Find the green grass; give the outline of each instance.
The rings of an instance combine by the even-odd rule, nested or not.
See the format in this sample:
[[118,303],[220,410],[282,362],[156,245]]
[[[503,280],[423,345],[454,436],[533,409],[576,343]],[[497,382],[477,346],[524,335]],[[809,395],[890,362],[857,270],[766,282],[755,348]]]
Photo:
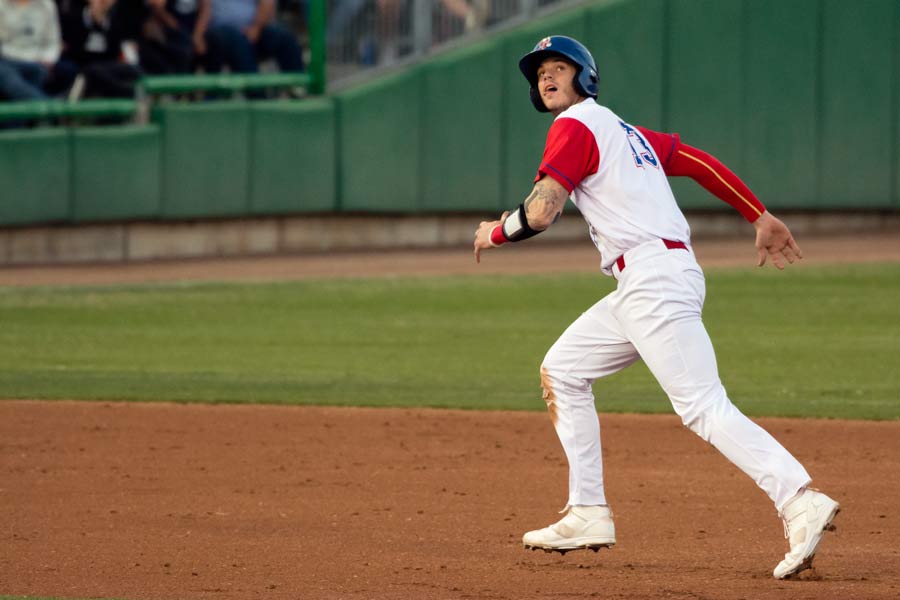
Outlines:
[[[545,351],[570,322],[613,287],[614,281],[597,275],[468,277],[311,281],[257,284],[204,284],[77,288],[0,288],[0,398],[147,400],[524,409],[543,410],[537,370]],[[770,269],[713,270],[709,273],[705,322],[717,349],[720,373],[732,399],[748,414],[892,419],[900,417],[900,303],[900,264],[793,269],[782,274]],[[600,411],[666,412],[672,409],[647,370],[640,364],[594,385]]]

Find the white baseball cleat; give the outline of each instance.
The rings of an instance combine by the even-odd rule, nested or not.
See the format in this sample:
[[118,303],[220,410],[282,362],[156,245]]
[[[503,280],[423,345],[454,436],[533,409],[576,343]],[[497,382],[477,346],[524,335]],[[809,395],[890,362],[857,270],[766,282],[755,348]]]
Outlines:
[[565,553],[569,551],[584,549],[598,550],[603,547],[612,547],[615,543],[615,530],[611,512],[608,506],[567,506],[567,513],[560,521],[546,528],[528,532],[523,537],[523,544],[526,549]]
[[776,579],[783,579],[796,574],[811,567],[818,546],[825,531],[832,531],[836,528],[831,523],[840,510],[838,503],[819,491],[807,488],[786,504],[780,515],[784,521],[785,537],[789,540],[790,550],[774,570],[773,574]]

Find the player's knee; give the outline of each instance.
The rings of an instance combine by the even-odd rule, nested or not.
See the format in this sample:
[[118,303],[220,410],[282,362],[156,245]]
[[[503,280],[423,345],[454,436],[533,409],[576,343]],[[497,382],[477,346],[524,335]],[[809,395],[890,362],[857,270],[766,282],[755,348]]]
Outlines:
[[540,374],[542,393],[542,397],[547,406],[548,412],[555,427],[558,420],[557,403],[557,399],[554,382],[547,368],[542,364],[540,370]]
[[542,363],[540,367],[540,375],[541,387],[546,398],[547,394],[553,394],[554,384],[553,377],[551,374],[551,368],[546,363]]
[[565,371],[559,368],[551,362],[546,361],[541,363],[540,370],[541,383],[542,387],[546,384],[555,383],[561,383],[565,378]]
[[547,393],[555,394],[560,391],[564,391],[568,395],[577,395],[582,394],[591,390],[591,381],[574,376],[569,369],[553,362],[545,359],[541,366],[541,386],[544,390],[545,398]]

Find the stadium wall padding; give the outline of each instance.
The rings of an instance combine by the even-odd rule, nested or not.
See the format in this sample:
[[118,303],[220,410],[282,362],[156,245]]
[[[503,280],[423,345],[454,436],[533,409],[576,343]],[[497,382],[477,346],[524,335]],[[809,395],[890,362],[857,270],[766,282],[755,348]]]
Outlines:
[[33,223],[66,221],[69,217],[71,208],[71,166],[69,142],[69,132],[64,129],[43,129],[31,131],[24,130],[0,132],[0,225],[23,225]]
[[337,109],[338,177],[338,208],[347,211],[410,212],[417,210],[420,199],[422,164],[421,154],[422,136],[421,120],[423,99],[421,69],[413,68],[399,74],[387,77],[336,96]]
[[169,104],[160,106],[153,117],[163,126],[163,194],[162,216],[170,218],[231,217],[249,214],[250,118],[249,101],[211,101],[205,102]]
[[333,211],[336,207],[336,128],[334,103],[328,99],[311,99],[301,102],[264,102],[251,104],[250,175],[250,209],[255,214],[286,214]]
[[883,207],[891,197],[892,174],[884,159],[897,153],[896,140],[891,134],[891,124],[896,113],[897,98],[892,97],[896,82],[892,80],[896,55],[892,50],[897,43],[895,23],[900,16],[900,4],[895,0],[868,0],[862,3],[848,3],[837,0],[825,0],[822,28],[820,118],[820,178],[818,205],[824,207],[841,207],[852,197],[854,207]]
[[[529,193],[552,116],[534,111],[516,62],[543,36],[562,33],[582,39],[593,51],[599,67],[600,99],[629,122],[680,134],[684,142],[716,154],[754,189],[764,203],[777,209],[900,209],[900,4],[894,0],[793,0],[608,0],[585,4],[490,36],[330,96],[292,101],[217,101],[160,104],[153,112],[151,126],[23,129],[0,132],[0,225],[140,219],[163,220],[336,212],[379,213],[499,212],[516,205]],[[732,210],[690,181],[672,181],[680,204],[685,208]]]
[[422,133],[424,144],[421,154],[422,188],[417,208],[426,211],[499,209],[502,168],[502,136],[503,80],[503,58],[501,46],[492,41],[468,47],[452,55],[431,62],[422,73]]
[[71,130],[72,166],[72,203],[71,220],[77,222],[142,218],[147,219],[159,216],[161,196],[160,163],[160,128],[154,124],[149,126],[91,127],[78,128]]
[[[707,150],[736,171],[743,174],[741,123],[743,118],[742,53],[744,39],[742,35],[743,2],[715,0],[672,0],[670,4],[667,40],[668,71],[665,86],[666,109],[663,126],[665,130],[678,132],[686,143]],[[691,180],[675,178],[670,181],[680,205],[686,208],[702,208],[709,203],[708,195]]]
[[757,0],[752,9],[746,13],[745,34],[742,119],[739,123],[744,147],[741,168],[742,176],[760,198],[770,207],[815,208],[817,201],[816,147],[817,143],[817,28],[821,13],[819,0]]

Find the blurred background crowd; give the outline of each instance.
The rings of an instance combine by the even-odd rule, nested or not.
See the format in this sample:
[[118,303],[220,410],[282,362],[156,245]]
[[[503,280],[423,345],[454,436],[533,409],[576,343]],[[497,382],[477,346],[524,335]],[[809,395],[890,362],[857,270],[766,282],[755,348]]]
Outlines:
[[[307,25],[308,0],[0,0],[0,100],[38,100],[57,96],[74,100],[84,97],[133,97],[136,83],[144,75],[271,71],[300,72],[308,60]],[[327,61],[330,82],[379,66],[388,66],[423,53],[464,34],[525,16],[558,0],[328,0],[326,8]]]

